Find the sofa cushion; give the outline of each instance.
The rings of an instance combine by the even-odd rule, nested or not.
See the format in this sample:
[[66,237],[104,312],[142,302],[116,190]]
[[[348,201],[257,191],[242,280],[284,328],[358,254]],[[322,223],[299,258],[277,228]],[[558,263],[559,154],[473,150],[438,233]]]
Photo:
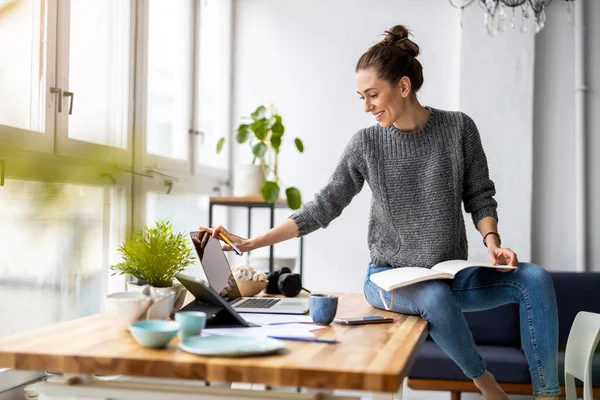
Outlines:
[[[505,346],[494,346],[480,345],[478,348],[487,365],[488,369],[496,378],[497,382],[524,383],[531,383],[530,376],[526,359],[524,355],[519,349]],[[409,378],[424,379],[449,380],[456,380],[469,381],[462,371],[441,349],[434,341],[426,341],[423,345],[414,364],[409,373]]]
[[[474,312],[464,312],[465,317],[473,335],[476,345],[508,346],[516,348],[520,348],[519,308],[517,304],[509,304],[487,310]],[[431,336],[428,336],[427,340],[432,341]]]
[[519,308],[518,304],[509,304],[483,311],[473,312],[465,312],[464,315],[471,329],[476,344],[481,345],[520,347],[520,337]]
[[564,350],[572,324],[576,316],[579,311],[587,311],[596,313],[600,313],[600,273],[588,272],[551,272],[556,295],[559,321],[559,348]]

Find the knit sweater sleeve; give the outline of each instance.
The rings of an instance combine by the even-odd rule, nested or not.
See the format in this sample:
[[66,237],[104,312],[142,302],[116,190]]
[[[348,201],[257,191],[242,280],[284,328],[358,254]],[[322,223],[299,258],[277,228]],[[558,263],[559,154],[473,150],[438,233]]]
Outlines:
[[488,165],[485,153],[483,149],[479,132],[473,120],[463,113],[464,120],[463,133],[464,169],[463,190],[463,201],[466,212],[470,213],[474,224],[477,228],[477,223],[484,217],[491,216],[498,219],[497,212],[497,203],[493,196],[496,194],[495,185],[489,176]]
[[315,194],[314,199],[303,204],[301,208],[290,216],[298,226],[299,236],[303,236],[320,228],[326,228],[330,222],[339,216],[343,210],[361,190],[364,184],[366,172],[366,164],[362,145],[363,136],[359,130],[351,139],[345,148],[334,171],[325,187]]

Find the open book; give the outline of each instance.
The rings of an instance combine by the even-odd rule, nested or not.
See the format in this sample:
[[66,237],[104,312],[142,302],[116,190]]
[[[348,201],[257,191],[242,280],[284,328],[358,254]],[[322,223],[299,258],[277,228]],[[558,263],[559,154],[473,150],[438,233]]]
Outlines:
[[405,286],[422,281],[440,279],[453,279],[458,272],[466,268],[473,267],[498,268],[507,269],[516,269],[517,267],[502,265],[492,265],[491,263],[479,262],[472,262],[464,260],[452,260],[439,263],[430,269],[426,268],[412,267],[404,267],[396,268],[373,274],[370,276],[370,280],[382,289],[386,291],[391,291],[397,288]]

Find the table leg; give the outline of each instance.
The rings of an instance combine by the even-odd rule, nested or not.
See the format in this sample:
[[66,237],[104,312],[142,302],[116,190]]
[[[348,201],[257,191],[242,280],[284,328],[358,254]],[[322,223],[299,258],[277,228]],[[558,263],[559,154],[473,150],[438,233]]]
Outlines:
[[[274,246],[272,245],[270,246],[269,255],[270,253],[269,262],[269,272],[273,272],[274,268]],[[274,226],[275,216],[275,207],[273,203],[270,208],[270,228],[271,230]]]
[[299,265],[299,272],[302,278],[303,270],[303,241],[304,237],[302,235],[300,238],[300,246]]
[[403,379],[403,384],[401,385],[396,393],[391,393],[373,392],[372,395],[372,399],[375,400],[402,400],[403,396],[403,391],[404,381]]
[[374,393],[376,392],[372,393],[372,400],[394,400],[399,399],[393,395],[395,394],[389,393]]
[[252,207],[248,207],[247,210],[248,210],[247,219],[247,238],[250,238],[251,236],[251,228],[252,220],[251,215]]

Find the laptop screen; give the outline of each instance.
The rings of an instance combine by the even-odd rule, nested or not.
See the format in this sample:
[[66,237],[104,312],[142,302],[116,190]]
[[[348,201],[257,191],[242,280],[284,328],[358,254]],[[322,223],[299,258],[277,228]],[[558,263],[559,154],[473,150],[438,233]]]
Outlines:
[[229,301],[241,297],[239,289],[237,286],[227,259],[221,247],[220,241],[203,232],[191,232],[192,242],[195,248],[209,284],[216,292]]

